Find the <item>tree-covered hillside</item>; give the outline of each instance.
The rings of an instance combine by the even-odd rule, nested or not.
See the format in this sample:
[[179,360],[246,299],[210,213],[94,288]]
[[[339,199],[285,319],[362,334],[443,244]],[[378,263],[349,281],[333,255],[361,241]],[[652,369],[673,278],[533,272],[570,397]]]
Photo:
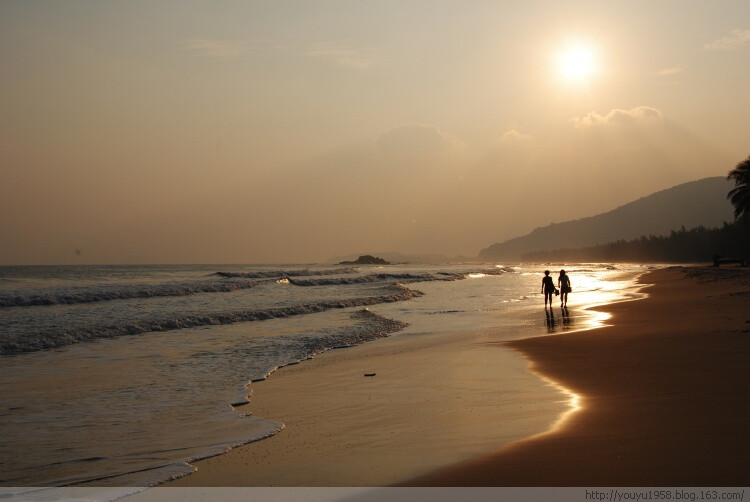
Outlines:
[[738,221],[719,228],[708,229],[703,227],[673,231],[667,236],[645,236],[632,240],[620,240],[607,244],[588,247],[560,249],[527,253],[521,256],[522,261],[536,262],[557,261],[602,262],[711,262],[716,255],[726,258],[739,258],[750,259],[750,226],[744,221]]

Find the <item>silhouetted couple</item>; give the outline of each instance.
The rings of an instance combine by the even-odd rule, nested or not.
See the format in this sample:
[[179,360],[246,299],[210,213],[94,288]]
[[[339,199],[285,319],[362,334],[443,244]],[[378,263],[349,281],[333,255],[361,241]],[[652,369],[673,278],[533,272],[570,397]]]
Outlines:
[[568,294],[571,290],[570,280],[565,271],[566,270],[561,270],[558,280],[559,291],[555,286],[553,280],[548,269],[544,271],[545,276],[542,281],[542,292],[545,297],[545,308],[546,310],[548,301],[551,309],[552,305],[552,299],[553,295],[560,295],[561,303],[561,307],[565,308],[567,305]]

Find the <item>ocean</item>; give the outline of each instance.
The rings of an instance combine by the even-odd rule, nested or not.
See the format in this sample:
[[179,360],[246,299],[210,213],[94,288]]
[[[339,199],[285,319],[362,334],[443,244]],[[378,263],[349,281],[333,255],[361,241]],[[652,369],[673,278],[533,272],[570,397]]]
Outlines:
[[189,461],[220,454],[232,447],[269,437],[281,431],[283,424],[250,414],[250,382],[267,378],[281,366],[297,364],[329,350],[349,347],[384,337],[430,333],[448,337],[458,332],[500,326],[504,339],[552,334],[592,327],[606,321],[606,315],[582,308],[636,297],[636,280],[648,266],[617,264],[579,264],[566,266],[573,286],[566,315],[557,307],[552,319],[545,311],[540,291],[543,268],[550,268],[555,279],[561,265],[509,266],[496,264],[344,266],[330,265],[0,266],[0,463],[0,486],[83,486],[94,483],[115,486],[150,486],[194,471]]

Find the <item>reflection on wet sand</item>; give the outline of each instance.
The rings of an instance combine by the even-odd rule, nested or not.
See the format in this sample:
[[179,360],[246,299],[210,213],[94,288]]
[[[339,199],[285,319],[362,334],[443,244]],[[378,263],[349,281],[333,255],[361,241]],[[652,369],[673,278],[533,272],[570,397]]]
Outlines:
[[569,330],[572,328],[573,322],[573,317],[571,317],[569,309],[566,307],[562,309],[562,320],[563,330]]
[[573,329],[574,319],[567,307],[561,309],[561,317],[556,319],[554,309],[545,309],[545,325],[547,328],[548,333],[556,333],[560,327],[563,331]]
[[545,309],[546,318],[545,320],[545,324],[549,333],[553,333],[556,332],[556,321],[553,309]]

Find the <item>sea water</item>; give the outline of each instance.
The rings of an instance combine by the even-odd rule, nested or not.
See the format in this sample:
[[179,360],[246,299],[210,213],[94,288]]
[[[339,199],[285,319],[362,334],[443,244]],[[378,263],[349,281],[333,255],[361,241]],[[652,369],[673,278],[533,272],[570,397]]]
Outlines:
[[94,266],[0,267],[0,484],[7,486],[63,486],[93,483],[120,486],[148,486],[192,472],[189,461],[219,454],[236,445],[261,440],[278,432],[284,425],[248,413],[249,382],[265,378],[278,367],[300,363],[327,350],[352,346],[386,336],[432,333],[447,337],[462,331],[502,326],[507,337],[534,336],[593,326],[603,315],[582,310],[581,306],[615,301],[634,296],[635,280],[646,266],[613,264],[578,265],[567,267],[573,285],[568,312],[548,313],[543,307],[540,266],[470,265],[308,266]]

